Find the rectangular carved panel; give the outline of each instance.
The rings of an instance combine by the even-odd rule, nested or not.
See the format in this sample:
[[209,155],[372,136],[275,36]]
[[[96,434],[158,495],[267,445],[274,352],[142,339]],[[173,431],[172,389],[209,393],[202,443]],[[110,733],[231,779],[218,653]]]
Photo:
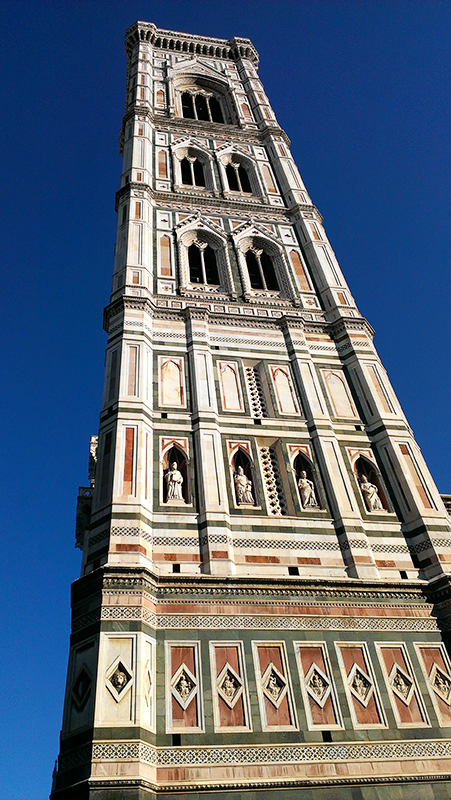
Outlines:
[[383,673],[389,689],[389,696],[397,722],[400,727],[422,727],[428,725],[428,720],[422,699],[416,681],[409,657],[404,645],[399,643],[391,644],[376,644],[376,646]]
[[284,642],[254,642],[252,643],[262,725],[263,730],[288,730],[298,727],[295,713],[290,675],[288,669]]
[[199,732],[202,728],[201,697],[202,693],[200,670],[199,643],[185,642],[166,642],[166,718],[168,731],[182,731]]
[[307,643],[295,642],[295,646],[302,690],[309,728],[330,729],[342,728],[343,724],[339,707],[338,700],[328,656],[326,644],[321,642]]
[[346,643],[335,643],[339,659],[345,689],[351,713],[351,717],[355,728],[376,728],[387,727],[385,716],[366,644],[359,642],[350,644]]
[[428,688],[439,722],[442,727],[451,727],[451,664],[443,644],[415,644],[415,648],[417,652],[422,671],[426,681]]
[[219,731],[247,731],[251,729],[247,686],[244,662],[243,646],[241,642],[210,642],[210,654],[214,711],[215,729]]

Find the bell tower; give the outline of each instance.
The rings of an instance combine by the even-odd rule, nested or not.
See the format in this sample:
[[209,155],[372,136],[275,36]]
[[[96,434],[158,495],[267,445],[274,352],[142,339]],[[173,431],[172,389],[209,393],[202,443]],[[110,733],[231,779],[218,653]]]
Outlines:
[[118,220],[111,298],[103,317],[108,339],[99,432],[90,445],[90,486],[79,489],[76,542],[83,552],[81,576],[72,586],[72,632],[60,752],[51,800],[143,800],[170,795],[178,800],[219,791],[224,800],[237,800],[245,790],[276,800],[299,797],[377,800],[381,785],[396,784],[397,798],[412,798],[418,781],[451,789],[451,665],[445,644],[449,621],[451,550],[450,521],[374,346],[372,327],[360,314],[327,237],[321,215],[310,199],[258,75],[258,54],[249,39],[215,39],[159,29],[153,23],[137,22],[126,32],[127,74],[125,111],[119,140],[124,165],[116,201]]

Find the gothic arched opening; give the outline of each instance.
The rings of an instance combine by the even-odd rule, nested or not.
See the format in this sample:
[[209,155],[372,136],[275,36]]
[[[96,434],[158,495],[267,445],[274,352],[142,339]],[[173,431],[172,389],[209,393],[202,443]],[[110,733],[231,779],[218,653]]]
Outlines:
[[190,503],[191,500],[190,493],[188,460],[185,453],[174,444],[165,454],[163,458],[163,503],[171,502]]
[[379,471],[370,460],[361,455],[356,461],[354,465],[354,470],[365,507],[367,511],[390,511],[390,505],[387,498],[387,494]]
[[314,468],[311,462],[303,454],[299,453],[294,460],[293,464],[296,478],[296,483],[299,495],[301,506],[304,509],[318,509],[322,507],[321,500],[318,488],[318,483]]
[[251,461],[248,455],[239,447],[232,460],[233,480],[234,484],[235,500],[237,505],[254,506],[256,499],[253,471]]

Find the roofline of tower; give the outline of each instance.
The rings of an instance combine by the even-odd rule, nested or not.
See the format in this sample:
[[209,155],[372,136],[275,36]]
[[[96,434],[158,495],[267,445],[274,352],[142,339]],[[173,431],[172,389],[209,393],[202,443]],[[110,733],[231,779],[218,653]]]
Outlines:
[[[125,39],[125,47],[127,54],[138,41],[147,41],[154,45],[160,39],[168,41],[167,48],[160,44],[165,49],[192,54],[193,50],[189,50],[189,45],[209,46],[215,48],[215,53],[206,55],[215,55],[236,61],[246,57],[257,66],[259,61],[258,52],[252,43],[248,38],[236,37],[227,40],[222,38],[208,37],[163,29],[158,29],[154,23],[138,20],[126,30]],[[216,54],[216,48],[228,51],[226,56]],[[186,46],[184,50],[183,46],[184,42]]]

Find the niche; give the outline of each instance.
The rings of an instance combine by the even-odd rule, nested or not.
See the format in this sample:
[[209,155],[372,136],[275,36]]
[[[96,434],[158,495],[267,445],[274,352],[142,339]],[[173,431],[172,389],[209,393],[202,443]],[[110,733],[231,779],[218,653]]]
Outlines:
[[315,470],[310,460],[300,453],[295,458],[293,464],[300,503],[303,510],[320,510],[323,506],[318,488],[318,482]]
[[232,470],[235,498],[235,502],[237,506],[243,506],[247,507],[254,506],[256,498],[255,480],[250,459],[248,455],[240,448],[239,448],[233,457],[232,462]]
[[382,480],[382,477],[377,467],[368,459],[361,455],[356,461],[354,465],[354,470],[365,508],[368,512],[387,511],[391,510],[386,490]]
[[163,502],[171,505],[190,504],[191,500],[188,461],[185,453],[178,446],[174,445],[167,450],[163,457],[163,481],[162,492]]

